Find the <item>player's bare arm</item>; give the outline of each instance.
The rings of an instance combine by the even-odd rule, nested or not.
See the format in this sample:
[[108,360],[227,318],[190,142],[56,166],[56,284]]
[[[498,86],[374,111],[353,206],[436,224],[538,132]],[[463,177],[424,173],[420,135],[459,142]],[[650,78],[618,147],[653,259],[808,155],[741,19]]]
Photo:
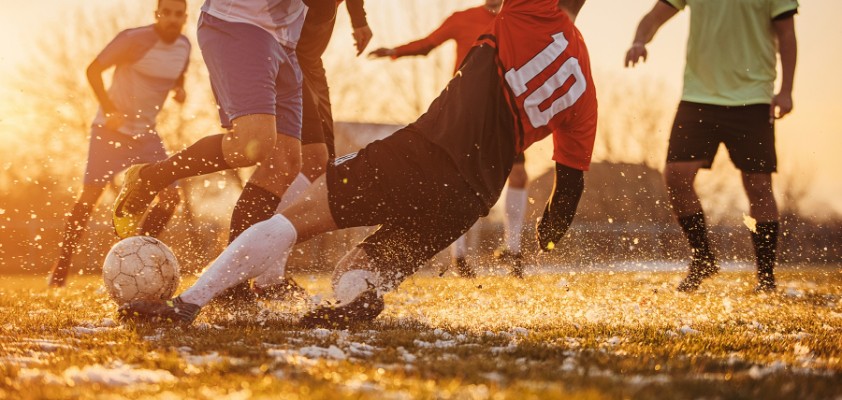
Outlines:
[[88,66],[86,72],[87,78],[90,85],[94,92],[96,97],[106,116],[106,120],[105,127],[112,130],[116,130],[122,125],[124,118],[115,105],[109,96],[105,88],[102,78],[103,71],[109,67],[95,60]]
[[654,37],[656,33],[664,23],[678,13],[677,9],[659,0],[652,9],[641,20],[638,26],[633,43],[627,52],[625,59],[625,67],[633,66],[642,61],[646,61],[648,54],[646,46]]
[[794,18],[790,17],[779,20],[774,20],[773,25],[778,42],[781,64],[781,87],[777,94],[773,97],[770,109],[770,117],[778,119],[782,118],[793,110],[792,94],[797,55],[797,43],[794,25]]
[[175,86],[173,89],[174,95],[173,93],[173,98],[177,103],[182,104],[186,101],[186,92],[184,88],[184,75],[182,74],[177,81]]

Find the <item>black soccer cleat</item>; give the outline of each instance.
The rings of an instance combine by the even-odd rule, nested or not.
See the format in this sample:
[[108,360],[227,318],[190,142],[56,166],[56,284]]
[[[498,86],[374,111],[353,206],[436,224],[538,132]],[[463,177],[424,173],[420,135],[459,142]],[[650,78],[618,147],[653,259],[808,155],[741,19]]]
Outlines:
[[201,309],[201,307],[197,305],[185,302],[178,297],[168,300],[135,300],[118,308],[118,318],[122,321],[127,322],[132,321],[132,322],[179,325],[189,325],[197,316]]
[[697,290],[703,280],[712,276],[718,273],[720,269],[715,260],[712,256],[706,257],[695,258],[690,262],[688,275],[681,281],[677,287],[677,290],[683,292],[692,292]]
[[303,328],[312,329],[316,328],[339,329],[346,329],[373,321],[383,310],[385,306],[383,299],[374,288],[369,288],[352,301],[343,305],[326,305],[320,306],[307,313],[300,319],[299,323]]

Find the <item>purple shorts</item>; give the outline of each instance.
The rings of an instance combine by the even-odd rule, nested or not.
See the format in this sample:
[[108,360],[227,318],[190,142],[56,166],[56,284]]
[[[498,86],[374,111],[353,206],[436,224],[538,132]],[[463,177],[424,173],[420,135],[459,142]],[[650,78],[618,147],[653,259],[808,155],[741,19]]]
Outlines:
[[167,155],[163,142],[158,135],[144,135],[136,138],[98,126],[93,126],[91,132],[86,169],[83,184],[89,186],[96,186],[103,187],[113,179],[114,175],[134,164],[151,162],[166,159]]
[[267,114],[275,116],[277,133],[301,139],[302,111],[302,76],[294,49],[287,48],[278,43],[272,35],[261,28],[250,24],[229,22],[202,12],[199,22],[198,39],[204,60],[207,66],[214,95],[219,106],[220,119],[223,127],[228,129],[232,127],[232,120],[242,116],[254,114]]

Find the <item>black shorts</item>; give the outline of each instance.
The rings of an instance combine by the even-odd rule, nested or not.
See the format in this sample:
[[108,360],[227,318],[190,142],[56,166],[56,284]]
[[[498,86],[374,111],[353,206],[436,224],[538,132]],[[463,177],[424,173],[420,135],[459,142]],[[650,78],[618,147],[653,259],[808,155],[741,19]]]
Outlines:
[[380,273],[397,285],[469,229],[478,218],[488,213],[487,207],[459,174],[457,168],[446,153],[410,128],[405,128],[384,139],[373,142],[357,153],[339,158],[327,168],[328,201],[333,218],[340,228],[380,225],[379,229],[358,244],[377,264]]
[[743,106],[719,106],[682,101],[679,105],[670,136],[667,162],[698,161],[705,161],[703,168],[709,168],[712,164],[720,143],[724,143],[735,166],[743,172],[752,173],[769,173],[776,172],[777,162],[775,147],[774,123],[770,121],[769,104],[759,104]]
[[305,20],[296,52],[303,78],[302,87],[302,132],[301,137],[303,145],[319,143],[326,143],[331,158],[335,157],[333,130],[333,120],[327,80],[322,57],[332,35],[335,23],[335,19],[320,23],[315,23]]

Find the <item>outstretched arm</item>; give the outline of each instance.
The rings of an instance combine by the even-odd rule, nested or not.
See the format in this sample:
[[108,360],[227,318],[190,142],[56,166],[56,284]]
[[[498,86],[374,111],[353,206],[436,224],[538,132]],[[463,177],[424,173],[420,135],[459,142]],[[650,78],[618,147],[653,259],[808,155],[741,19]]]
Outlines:
[[442,25],[426,37],[394,48],[380,48],[369,53],[369,57],[386,57],[397,58],[406,56],[425,55],[446,41],[453,38],[455,26],[452,15],[442,23]]
[[551,251],[566,233],[572,222],[584,187],[584,177],[582,171],[556,163],[555,170],[556,179],[553,192],[548,201],[542,216],[537,225],[537,235],[539,244],[542,251]]
[[676,8],[668,4],[663,1],[659,0],[652,9],[641,20],[638,26],[633,43],[626,55],[625,62],[625,67],[634,66],[641,60],[646,61],[648,54],[645,45],[651,41],[658,30],[664,23],[675,15],[678,11]]
[[792,94],[794,77],[797,55],[797,43],[794,25],[794,19],[791,15],[790,17],[779,20],[773,22],[774,29],[778,40],[782,69],[782,77],[780,90],[774,97],[770,109],[770,117],[777,118],[781,118],[791,112],[793,108]]

